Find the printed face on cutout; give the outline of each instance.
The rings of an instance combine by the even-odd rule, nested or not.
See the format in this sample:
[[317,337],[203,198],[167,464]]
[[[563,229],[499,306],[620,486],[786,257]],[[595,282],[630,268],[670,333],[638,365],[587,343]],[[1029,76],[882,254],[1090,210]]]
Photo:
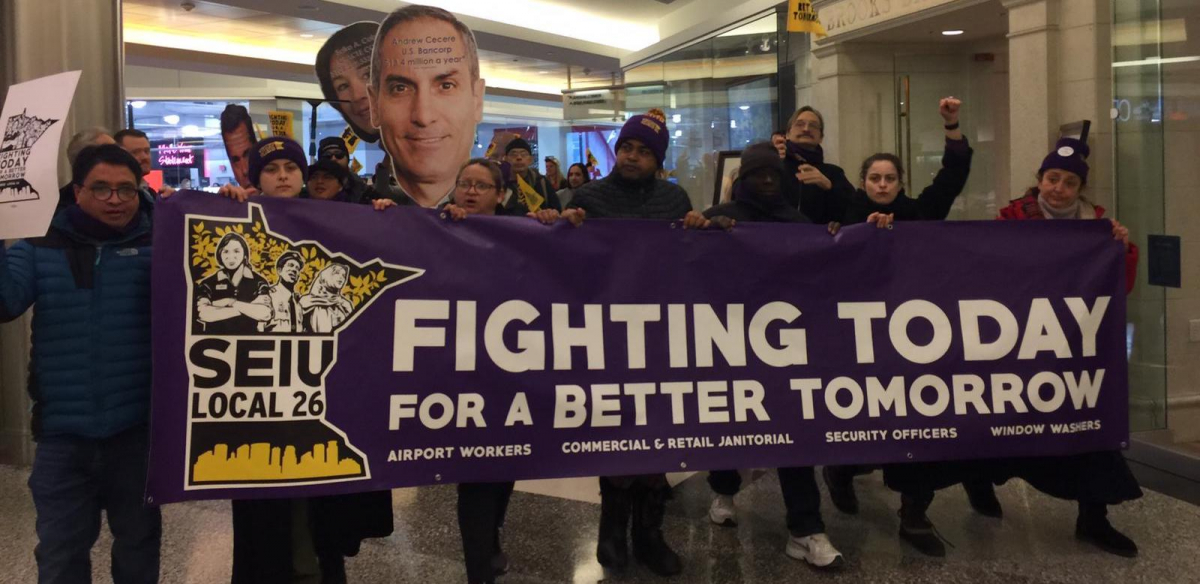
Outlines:
[[299,195],[304,185],[303,174],[299,166],[293,160],[279,159],[270,162],[264,166],[259,179],[259,189],[265,195],[274,197],[291,198]]
[[638,139],[630,139],[623,142],[618,149],[616,155],[616,169],[620,177],[626,180],[635,181],[645,180],[654,176],[657,170],[657,160],[653,152]]
[[494,214],[496,208],[503,199],[504,193],[500,185],[495,184],[493,175],[486,167],[476,164],[464,168],[459,177],[454,196],[455,203],[462,208],[469,214]]
[[[76,185],[74,189],[79,207],[88,215],[110,227],[121,230],[130,223],[138,211],[140,197],[136,194],[140,177],[134,177],[127,166],[99,163],[88,173],[83,182],[83,186]],[[98,190],[102,188],[132,190],[135,195],[128,200],[123,200],[119,194],[110,191],[102,195],[107,199],[102,200],[91,193],[93,188]]]
[[334,53],[330,61],[330,76],[337,99],[348,103],[339,103],[333,104],[342,114],[345,119],[357,128],[371,128],[370,102],[367,89],[370,83],[370,60],[353,59],[344,51]]
[[[419,187],[450,192],[458,172],[467,159],[476,139],[475,128],[482,117],[484,80],[472,80],[464,41],[452,24],[440,20],[421,18],[395,26],[385,34],[379,49],[381,64],[380,77],[370,89],[372,122],[379,130],[384,147],[391,156],[397,182],[411,195]],[[426,55],[409,54],[422,51],[437,51]]]
[[1078,200],[1082,187],[1082,180],[1076,173],[1059,169],[1049,169],[1043,175],[1038,183],[1039,194],[1050,206],[1059,209],[1064,209],[1070,207]]
[[247,128],[243,125],[239,125],[233,131],[223,134],[223,138],[225,146],[235,178],[242,187],[250,187],[249,172],[249,155],[253,142]]
[[892,203],[898,195],[901,187],[898,171],[892,162],[884,160],[873,162],[868,170],[862,186],[871,200],[877,204],[884,205]]

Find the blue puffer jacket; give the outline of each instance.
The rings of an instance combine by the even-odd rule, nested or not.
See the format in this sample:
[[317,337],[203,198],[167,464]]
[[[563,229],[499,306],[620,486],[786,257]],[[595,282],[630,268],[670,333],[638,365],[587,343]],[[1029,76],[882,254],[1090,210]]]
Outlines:
[[36,304],[33,320],[29,391],[34,402],[33,425],[35,438],[66,435],[102,439],[148,422],[151,382],[150,296],[151,278],[151,224],[146,214],[129,234],[105,241],[96,241],[75,230],[67,212],[57,213],[46,237],[19,241],[5,253],[0,244],[0,320],[11,321]]

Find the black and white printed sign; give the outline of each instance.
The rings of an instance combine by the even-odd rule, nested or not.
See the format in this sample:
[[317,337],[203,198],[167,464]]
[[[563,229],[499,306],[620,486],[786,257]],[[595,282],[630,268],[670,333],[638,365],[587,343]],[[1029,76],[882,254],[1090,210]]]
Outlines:
[[57,166],[63,119],[67,116],[81,71],[72,71],[10,86],[0,118],[3,135],[0,145],[0,240],[42,236],[47,232],[58,201]]

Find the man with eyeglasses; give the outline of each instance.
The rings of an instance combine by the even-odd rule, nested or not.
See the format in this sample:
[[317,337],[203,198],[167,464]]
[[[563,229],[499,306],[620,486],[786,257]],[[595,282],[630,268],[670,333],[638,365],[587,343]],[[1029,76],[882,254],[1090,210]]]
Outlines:
[[115,584],[149,584],[159,581],[161,518],[159,509],[142,503],[148,456],[148,428],[151,391],[151,221],[139,195],[139,162],[119,146],[111,144],[83,148],[74,161],[72,183],[77,202],[56,213],[47,236],[19,241],[6,251],[0,245],[0,320],[11,321],[35,305],[28,391],[34,400],[32,428],[38,444],[29,483],[35,507],[38,542],[35,551],[39,582],[90,582],[92,576],[91,549],[99,534],[103,511],[113,536],[112,574]]
[[322,161],[327,160],[335,162],[346,170],[348,178],[343,190],[348,194],[348,201],[357,202],[373,198],[366,195],[370,188],[360,176],[350,170],[350,159],[349,150],[344,140],[339,136],[331,136],[323,139],[319,142],[318,153],[318,159]]
[[825,125],[821,114],[810,106],[803,106],[794,113],[790,119],[786,131],[786,150],[783,189],[785,198],[803,214],[816,223],[842,222],[849,202],[856,189],[846,177],[844,169],[825,161],[822,147]]

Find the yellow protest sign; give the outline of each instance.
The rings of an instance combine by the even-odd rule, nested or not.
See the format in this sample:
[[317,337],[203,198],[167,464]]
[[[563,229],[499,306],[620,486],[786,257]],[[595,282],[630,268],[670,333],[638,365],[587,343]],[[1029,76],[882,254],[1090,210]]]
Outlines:
[[529,211],[534,212],[539,211],[546,200],[518,174],[517,177],[518,189],[517,194],[519,202],[523,204]]
[[273,136],[282,136],[294,139],[292,128],[293,122],[293,113],[285,111],[268,111],[269,120]]
[[819,37],[826,37],[827,33],[820,21],[812,0],[789,0],[787,23],[787,32],[807,32],[815,34]]
[[342,134],[341,137],[346,144],[349,153],[353,153],[357,147],[360,140],[359,138],[351,126],[347,125]]
[[363,169],[363,165],[356,159],[351,159],[349,169],[352,174],[358,174]]

